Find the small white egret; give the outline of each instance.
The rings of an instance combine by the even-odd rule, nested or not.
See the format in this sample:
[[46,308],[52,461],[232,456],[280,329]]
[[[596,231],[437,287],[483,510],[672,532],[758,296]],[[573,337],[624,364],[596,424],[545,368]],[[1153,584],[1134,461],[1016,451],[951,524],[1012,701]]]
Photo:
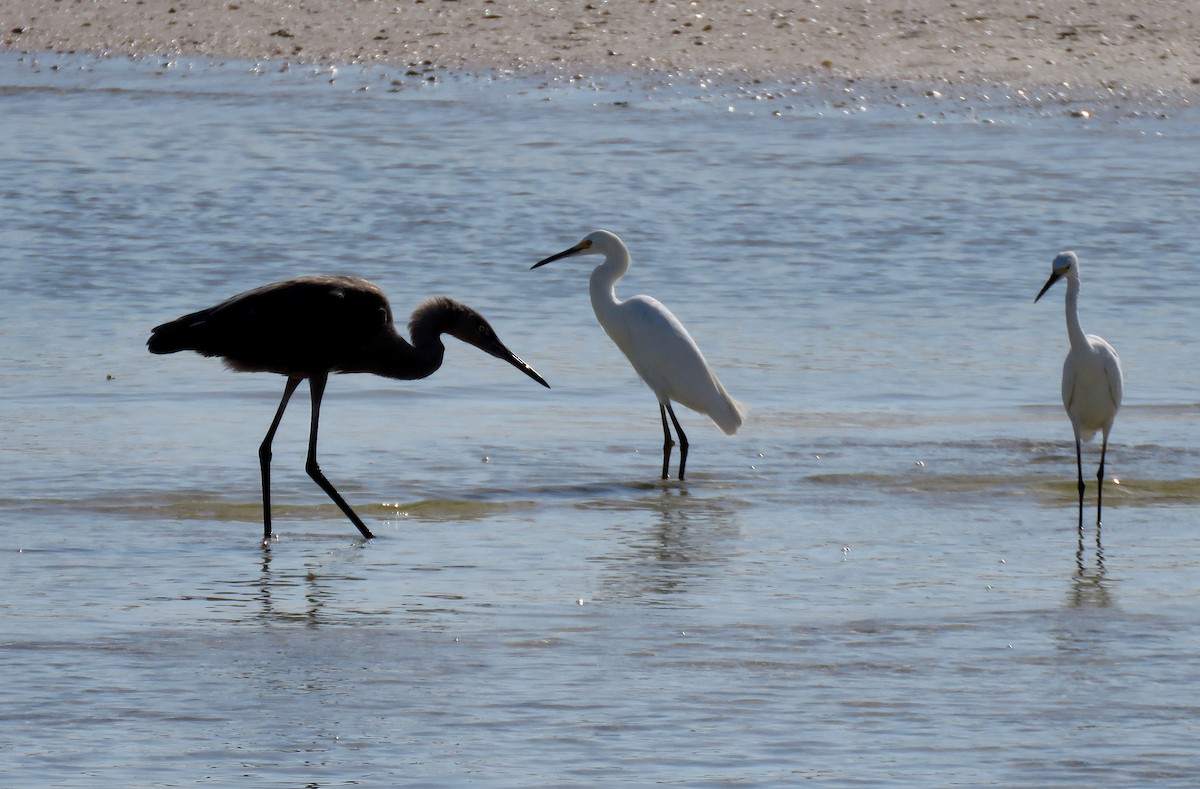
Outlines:
[[1051,275],[1035,299],[1035,304],[1061,277],[1068,279],[1065,303],[1067,329],[1071,347],[1063,365],[1062,396],[1064,407],[1072,423],[1075,439],[1079,501],[1079,528],[1083,523],[1083,503],[1085,487],[1082,474],[1081,441],[1090,441],[1098,429],[1102,433],[1102,447],[1098,471],[1097,526],[1101,523],[1102,498],[1105,458],[1109,434],[1122,400],[1123,377],[1119,358],[1114,348],[1100,336],[1084,334],[1078,316],[1078,300],[1080,289],[1079,261],[1075,252],[1066,250],[1054,257]]
[[668,479],[671,449],[675,445],[667,421],[668,414],[679,438],[680,454],[679,479],[684,480],[689,443],[672,408],[672,400],[709,416],[724,433],[733,435],[741,425],[746,415],[746,407],[731,397],[708,365],[698,346],[680,321],[656,299],[641,294],[622,301],[615,296],[614,285],[628,270],[631,260],[628,250],[619,237],[609,231],[596,230],[574,246],[540,261],[532,269],[572,255],[601,254],[605,259],[590,275],[590,293],[593,308],[598,321],[612,340],[626,356],[638,374],[657,396],[664,435],[662,478]]

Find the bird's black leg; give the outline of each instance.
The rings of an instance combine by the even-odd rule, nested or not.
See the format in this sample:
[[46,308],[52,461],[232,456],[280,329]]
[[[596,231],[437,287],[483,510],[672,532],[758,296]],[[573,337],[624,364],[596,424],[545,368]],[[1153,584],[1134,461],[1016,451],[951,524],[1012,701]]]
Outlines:
[[1077,458],[1077,473],[1079,502],[1078,519],[1078,527],[1081,534],[1083,527],[1083,513],[1085,489],[1085,485],[1083,480],[1081,458],[1081,443],[1080,438],[1076,437],[1075,445]]
[[679,475],[680,480],[684,480],[685,469],[689,445],[686,436],[683,431],[669,402],[665,404],[666,410],[670,417],[679,438],[680,452],[681,457]]
[[1101,522],[1102,500],[1102,488],[1104,475],[1105,459],[1107,443],[1107,435],[1102,440],[1102,448],[1100,462],[1097,475],[1098,485],[1097,516],[1097,528],[1099,529]]
[[270,495],[270,465],[272,457],[272,442],[290,398],[303,379],[289,377],[280,403],[271,425],[259,448],[259,455],[262,485],[262,489],[264,529],[264,542],[268,541],[272,534]]
[[306,471],[309,475],[327,494],[358,529],[365,538],[370,539],[374,536],[320,470],[317,460],[317,442],[320,406],[327,380],[327,373],[310,376],[310,386],[312,405],[312,411]]
[[663,457],[662,479],[668,479],[669,475],[669,463],[672,448],[675,444],[670,432],[668,425],[665,405],[660,402],[660,413],[664,434]]
[[1084,546],[1083,531],[1081,527],[1077,530],[1077,550],[1076,554],[1077,574],[1077,580],[1082,579],[1085,573],[1084,552]]

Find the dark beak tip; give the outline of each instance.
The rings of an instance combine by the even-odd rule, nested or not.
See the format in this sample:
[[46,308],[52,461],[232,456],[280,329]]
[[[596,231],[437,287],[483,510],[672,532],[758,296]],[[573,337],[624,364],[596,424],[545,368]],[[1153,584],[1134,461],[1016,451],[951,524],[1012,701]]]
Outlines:
[[522,369],[527,375],[540,384],[548,389],[551,388],[550,386],[540,374],[530,366],[526,364]]
[[507,349],[503,352],[495,355],[507,361],[522,372],[545,387],[550,389],[550,386],[534,368]]

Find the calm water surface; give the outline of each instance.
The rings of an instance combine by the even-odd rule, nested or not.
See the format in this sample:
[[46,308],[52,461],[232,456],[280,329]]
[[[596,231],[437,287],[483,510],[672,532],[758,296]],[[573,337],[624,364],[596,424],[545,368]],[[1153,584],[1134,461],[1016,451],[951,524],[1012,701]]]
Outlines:
[[[848,786],[1195,786],[1200,777],[1200,518],[1196,242],[1200,138],[1195,113],[1101,112],[1089,119],[988,105],[762,100],[469,81],[425,87],[383,74],[261,74],[236,64],[209,68],[4,57],[0,62],[0,463],[1,771],[4,786],[343,786],[663,783]],[[229,374],[211,359],[146,354],[149,327],[264,282],[314,272],[361,274],[385,287],[399,316],[436,292],[468,301],[555,387],[546,391],[504,364],[456,343],[436,376],[416,383],[352,376],[332,380],[322,418],[321,465],[380,537],[367,545],[303,473],[308,398],[298,396],[275,443],[276,542],[262,548],[256,449],[283,387],[277,376]],[[653,293],[683,318],[751,419],[733,439],[691,412],[679,412],[693,444],[687,483],[657,481],[661,432],[654,400],[595,323],[586,294],[590,258],[527,270],[597,226],[621,233],[635,261],[618,294]],[[1082,255],[1084,326],[1115,344],[1126,367],[1126,399],[1111,439],[1104,530],[1075,531],[1073,444],[1057,390],[1066,341],[1060,288],[1034,306],[1054,253],[1070,247]]]

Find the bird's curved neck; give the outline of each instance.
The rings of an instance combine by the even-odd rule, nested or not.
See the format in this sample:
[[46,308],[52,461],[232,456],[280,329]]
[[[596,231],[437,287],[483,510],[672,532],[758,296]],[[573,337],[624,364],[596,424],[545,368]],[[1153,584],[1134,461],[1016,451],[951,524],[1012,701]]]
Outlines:
[[444,355],[444,346],[440,338],[440,331],[421,331],[419,327],[414,327],[412,343],[406,340],[393,328],[389,331],[383,331],[364,351],[357,362],[345,366],[339,371],[369,373],[400,380],[415,380],[427,377],[440,368]]
[[1080,289],[1080,281],[1077,274],[1072,272],[1068,275],[1067,288],[1065,300],[1065,308],[1066,322],[1071,345],[1074,348],[1082,348],[1088,345],[1086,335],[1081,326],[1078,313],[1078,304]]
[[594,310],[599,315],[605,310],[620,303],[615,293],[615,284],[628,270],[630,263],[630,257],[627,249],[623,247],[606,254],[604,262],[595,268],[590,277],[590,295]]

